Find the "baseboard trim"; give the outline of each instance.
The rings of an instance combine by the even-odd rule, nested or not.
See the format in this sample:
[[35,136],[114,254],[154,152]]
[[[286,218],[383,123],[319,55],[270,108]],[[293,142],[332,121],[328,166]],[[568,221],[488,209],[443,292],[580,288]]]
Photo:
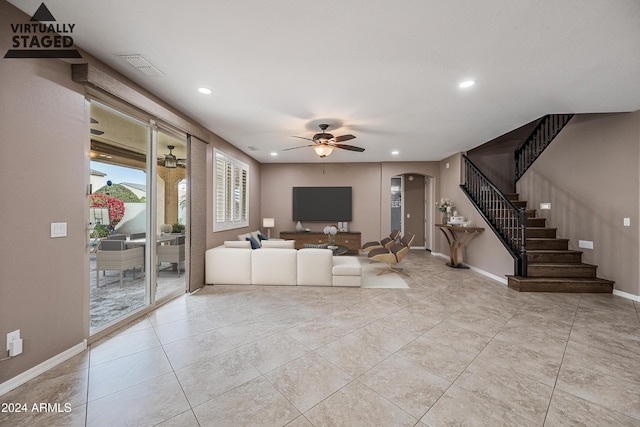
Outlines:
[[466,265],[472,270],[492,279],[506,285],[508,284],[507,278],[494,275],[494,274],[488,272],[474,266],[465,264]]
[[[473,271],[477,272],[496,281],[500,282],[502,284],[507,285],[508,283],[506,277],[500,277],[479,268],[468,264],[463,264]],[[445,254],[435,252],[431,252],[433,256],[437,256],[446,259],[450,262],[450,257]]]
[[41,374],[87,349],[87,340],[85,339],[80,343],[51,358],[16,376],[0,384],[0,396],[22,385]]
[[613,291],[613,295],[619,296],[624,298],[632,300],[638,302],[640,302],[640,296],[639,296],[621,291],[614,289]]
[[450,257],[448,255],[441,253],[432,251],[430,255],[440,257],[446,259],[450,261]]

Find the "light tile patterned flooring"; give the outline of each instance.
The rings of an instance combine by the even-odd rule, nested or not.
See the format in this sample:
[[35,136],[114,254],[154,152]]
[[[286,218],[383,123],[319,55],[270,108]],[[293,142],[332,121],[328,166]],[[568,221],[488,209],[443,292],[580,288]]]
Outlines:
[[87,351],[0,398],[1,403],[69,403],[73,410],[67,413],[0,413],[0,425],[15,426],[297,426],[435,426],[450,425],[504,426],[640,426],[640,304],[611,295],[518,293],[472,271],[446,268],[442,259],[413,250],[403,261],[410,289],[363,289],[292,287],[209,286],[195,295],[181,297],[94,345]]

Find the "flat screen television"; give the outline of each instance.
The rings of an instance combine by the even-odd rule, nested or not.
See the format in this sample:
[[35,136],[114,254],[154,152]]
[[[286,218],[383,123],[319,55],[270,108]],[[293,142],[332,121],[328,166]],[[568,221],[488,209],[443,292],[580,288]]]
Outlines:
[[352,187],[293,187],[293,221],[352,221]]

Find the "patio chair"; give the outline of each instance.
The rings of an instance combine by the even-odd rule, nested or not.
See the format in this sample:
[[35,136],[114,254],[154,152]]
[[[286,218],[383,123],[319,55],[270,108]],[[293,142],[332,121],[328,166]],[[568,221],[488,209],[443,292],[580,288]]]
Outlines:
[[385,248],[388,250],[396,241],[400,233],[397,229],[391,231],[388,237],[381,239],[381,241],[377,242],[374,241],[365,243],[362,247],[362,250],[369,251],[379,248]]
[[387,267],[381,270],[378,274],[379,275],[392,271],[399,273],[404,269],[397,267],[397,266],[409,251],[415,237],[415,235],[409,233],[404,236],[401,242],[393,244],[390,249],[387,249],[382,247],[369,251],[368,258],[372,261],[384,262],[387,263]]
[[111,234],[106,237],[107,240],[122,240],[122,241],[126,240],[126,237],[128,237],[124,234]]
[[176,265],[178,276],[180,275],[180,263],[185,261],[185,236],[181,235],[172,240],[169,244],[157,245],[157,264],[159,269],[163,262],[167,262]]
[[124,273],[128,269],[133,268],[133,277],[135,280],[135,267],[140,266],[142,271],[144,264],[144,250],[142,247],[126,248],[124,240],[104,240],[100,242],[96,255],[96,286],[99,287],[99,272],[102,271],[105,276],[107,270],[116,270],[120,271],[120,286],[122,286]]

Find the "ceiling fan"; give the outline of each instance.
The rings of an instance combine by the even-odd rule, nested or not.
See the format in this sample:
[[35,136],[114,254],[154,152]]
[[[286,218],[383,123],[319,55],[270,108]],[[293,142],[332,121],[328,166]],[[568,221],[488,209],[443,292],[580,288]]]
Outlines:
[[[96,135],[98,136],[104,134],[104,131],[102,131],[95,129],[91,128],[90,131],[92,135]],[[90,119],[90,123],[93,124],[98,124],[99,122],[95,119],[92,116]]]
[[313,138],[309,138],[297,136],[292,137],[308,140],[313,142],[313,144],[309,145],[294,147],[283,150],[284,151],[307,147],[313,147],[313,149],[319,157],[323,158],[331,154],[334,148],[338,148],[351,151],[362,152],[366,149],[352,145],[342,144],[341,142],[355,139],[354,135],[349,134],[335,137],[331,134],[325,132],[329,125],[327,124],[320,124],[319,126],[322,132],[314,135]]
[[186,159],[180,159],[173,155],[172,151],[176,147],[172,145],[168,145],[166,149],[169,149],[169,153],[164,155],[164,159],[159,159],[159,162],[163,164],[165,168],[175,168],[179,166],[182,167],[186,167]]

